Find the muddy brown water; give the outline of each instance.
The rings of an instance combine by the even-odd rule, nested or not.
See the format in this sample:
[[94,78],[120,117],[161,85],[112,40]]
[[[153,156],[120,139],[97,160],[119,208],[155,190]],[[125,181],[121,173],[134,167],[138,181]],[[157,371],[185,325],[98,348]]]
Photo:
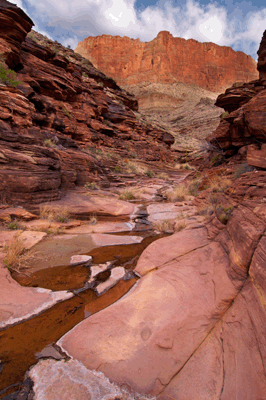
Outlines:
[[[120,280],[115,287],[110,289],[100,297],[91,289],[87,289],[70,299],[57,304],[39,315],[26,321],[0,331],[0,398],[11,399],[10,394],[18,390],[26,371],[38,361],[37,353],[41,352],[46,346],[53,344],[63,335],[85,318],[112,304],[124,295],[135,283],[137,279],[133,278],[126,280]],[[74,267],[60,266],[35,271],[30,276],[18,274],[12,276],[21,284],[25,286],[38,286],[54,290],[70,290],[82,288],[88,279],[90,272],[89,267],[79,266]],[[116,265],[122,265],[131,271],[134,267],[140,254],[150,243],[165,235],[153,235],[144,239],[141,243],[128,245],[108,246],[91,250],[88,254],[93,257],[93,265],[113,260],[117,260]]]

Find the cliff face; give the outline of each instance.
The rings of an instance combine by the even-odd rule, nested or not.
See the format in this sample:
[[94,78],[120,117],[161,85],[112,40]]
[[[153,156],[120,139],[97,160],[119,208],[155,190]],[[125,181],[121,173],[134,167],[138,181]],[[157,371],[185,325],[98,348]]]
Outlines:
[[260,46],[258,52],[258,63],[257,68],[259,72],[259,76],[260,82],[262,85],[266,86],[266,30],[265,30],[262,38]]
[[[21,203],[36,203],[58,199],[62,189],[69,189],[98,178],[108,186],[110,180],[115,179],[110,172],[110,164],[117,164],[116,152],[126,158],[132,154],[149,161],[169,159],[170,155],[169,147],[175,140],[169,133],[138,121],[134,112],[138,109],[137,101],[130,95],[119,88],[115,82],[93,67],[91,63],[73,52],[39,34],[32,32],[26,37],[33,23],[21,9],[6,1],[0,0],[0,20],[3,28],[0,32],[1,69],[0,90],[0,200]],[[111,157],[102,162],[95,157],[96,150]],[[9,71],[7,67],[14,69],[17,73],[14,79],[15,72]],[[104,168],[108,162],[109,169]]]
[[266,30],[263,35],[258,53],[259,57],[258,60],[259,80],[240,85],[233,85],[217,98],[216,105],[225,109],[227,113],[217,128],[207,139],[214,145],[219,144],[219,148],[227,155],[232,155],[238,152],[240,156],[246,156],[249,164],[255,167],[266,169],[266,128],[265,124],[266,102]]
[[75,51],[91,61],[99,69],[116,80],[119,85],[133,85],[143,82],[154,82],[167,83],[180,82],[195,85],[216,92],[223,90],[237,81],[242,81],[246,82],[258,78],[255,61],[242,52],[236,52],[229,47],[222,47],[212,43],[200,43],[192,39],[187,40],[173,37],[168,31],[161,31],[155,39],[150,42],[143,42],[125,37],[104,35],[96,37],[88,37],[79,43]]

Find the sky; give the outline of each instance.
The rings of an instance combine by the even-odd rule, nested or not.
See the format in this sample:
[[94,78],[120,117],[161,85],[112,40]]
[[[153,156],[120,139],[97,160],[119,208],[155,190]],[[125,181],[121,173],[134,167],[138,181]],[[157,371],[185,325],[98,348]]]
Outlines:
[[144,41],[149,41],[155,38],[160,31],[164,30],[168,31],[175,37],[181,37],[187,39],[193,38],[201,42],[213,42],[219,45],[232,47],[235,51],[242,51],[252,56],[256,61],[258,48],[263,33],[266,28],[266,9],[265,0],[254,0],[250,1],[244,0],[219,0],[215,1],[201,0],[90,0],[11,0],[28,14],[35,23],[34,29],[52,39],[60,42],[65,46],[69,45],[74,49],[85,37],[105,34],[127,36]]

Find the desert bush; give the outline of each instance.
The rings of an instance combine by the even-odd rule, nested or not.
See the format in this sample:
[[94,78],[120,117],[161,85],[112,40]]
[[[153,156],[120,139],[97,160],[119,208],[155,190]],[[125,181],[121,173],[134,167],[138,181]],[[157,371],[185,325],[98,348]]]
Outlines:
[[189,183],[188,188],[188,194],[195,196],[197,196],[198,192],[203,180],[203,177],[199,177],[194,179]]
[[10,69],[6,69],[3,64],[0,64],[0,81],[6,85],[13,86],[11,87],[16,87],[23,82],[17,80],[15,71],[14,71]]
[[195,168],[188,163],[178,163],[176,164],[175,165],[175,169],[180,170],[195,170]]
[[166,181],[170,180],[169,175],[166,173],[162,172],[158,174],[157,173],[157,178],[162,179]]
[[173,220],[165,219],[167,220],[160,221],[154,224],[154,225],[156,229],[157,230],[161,232],[172,232],[174,231],[174,227],[175,223]]
[[69,221],[70,215],[69,211],[66,207],[60,208],[52,208],[48,205],[46,205],[40,208],[40,218],[46,219],[50,221],[65,223]]
[[16,230],[23,229],[22,225],[15,219],[7,223],[7,228],[10,230]]
[[226,224],[227,223],[234,208],[235,207],[231,205],[227,207],[226,207],[219,205],[216,209],[216,214],[219,220],[224,224]]
[[171,202],[181,201],[185,200],[185,197],[189,194],[187,185],[183,184],[181,184],[171,190],[167,191],[166,194],[166,199]]
[[213,214],[214,212],[215,207],[212,203],[212,205],[205,205],[199,206],[197,211],[197,215],[204,216],[206,218],[207,218]]
[[151,170],[147,170],[145,173],[145,175],[149,177],[150,178],[151,178],[155,175],[154,174]]
[[84,186],[85,190],[86,189],[96,190],[99,189],[98,184],[97,186],[96,182],[86,182]]
[[56,144],[51,141],[53,140],[49,139],[45,139],[43,142],[46,147],[52,148],[56,147]]
[[23,265],[23,267],[27,266],[28,261],[33,257],[33,253],[31,252],[27,252],[22,241],[22,240],[17,237],[8,245],[4,246],[4,249],[3,249],[6,254],[4,259],[4,263],[10,271],[11,270],[18,271],[19,271]]
[[131,200],[135,199],[135,196],[132,191],[131,191],[127,189],[124,190],[120,193],[119,198],[121,200]]
[[226,111],[224,112],[220,115],[220,119],[222,120],[228,116],[230,114],[228,113],[230,112]]
[[223,192],[228,188],[229,188],[232,183],[232,181],[228,178],[226,178],[222,176],[217,176],[214,178],[209,179],[209,183],[207,184],[207,188],[210,188],[213,193],[218,192]]
[[186,221],[180,221],[175,227],[175,232],[178,232],[184,229],[185,229],[186,225]]
[[217,166],[221,164],[222,164],[223,160],[224,162],[224,157],[223,155],[218,153],[217,155],[216,153],[215,157],[214,155],[210,162],[211,166]]
[[62,107],[62,110],[65,115],[70,119],[71,118],[73,118],[73,116],[69,110],[65,107]]

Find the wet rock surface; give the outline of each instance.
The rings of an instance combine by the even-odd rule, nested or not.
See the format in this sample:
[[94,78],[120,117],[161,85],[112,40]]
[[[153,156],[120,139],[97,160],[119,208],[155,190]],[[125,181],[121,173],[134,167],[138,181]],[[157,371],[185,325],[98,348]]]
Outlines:
[[[186,230],[156,241],[145,250],[138,261],[135,271],[141,278],[135,287],[121,300],[84,321],[57,342],[69,355],[83,363],[87,368],[100,370],[113,381],[130,385],[134,390],[163,399],[179,398],[181,393],[183,398],[199,399],[199,393],[202,398],[225,399],[240,396],[245,400],[254,397],[263,398],[266,385],[263,363],[265,348],[262,337],[265,323],[263,272],[266,261],[263,249],[266,225],[265,214],[259,211],[264,204],[263,195],[265,172],[251,172],[237,180],[226,196],[231,192],[237,203],[226,225],[219,223],[214,216],[201,227]],[[241,385],[243,378],[247,385]]]
[[[226,158],[237,152],[251,165],[240,172],[231,158],[226,164],[206,170],[180,172],[170,165],[164,166],[155,160],[170,160],[172,139],[164,131],[145,126],[136,117],[137,104],[133,97],[122,91],[112,79],[99,72],[88,62],[73,53],[60,53],[35,41],[36,33],[23,42],[32,22],[17,8],[2,0],[0,4],[0,14],[4,24],[9,25],[11,14],[18,23],[13,43],[6,33],[1,40],[7,65],[15,65],[22,83],[17,89],[5,84],[1,85],[0,136],[3,145],[0,152],[2,203],[0,207],[0,247],[1,251],[0,280],[0,397],[49,400],[64,397],[76,399],[143,399],[153,395],[162,400],[179,399],[264,399],[266,390],[265,367],[266,331],[265,297],[266,174],[264,164],[264,139],[265,90],[263,76],[265,33],[259,51],[259,81],[236,85],[218,100],[230,114],[226,115],[211,142],[217,140]],[[124,165],[111,154],[103,160],[86,148],[94,143],[101,151],[113,148],[125,158]],[[128,171],[128,157],[133,150],[140,153],[139,168],[147,168],[141,173]],[[184,188],[191,193],[180,196],[172,203],[166,202],[169,191],[177,189],[187,176]],[[69,265],[73,255],[91,257],[90,264]],[[171,226],[171,236],[168,229],[159,235],[154,232],[159,223],[169,221]],[[22,254],[15,253],[15,265],[8,258],[13,245],[22,245]],[[28,267],[23,257],[32,253]],[[78,184],[87,187],[75,189]],[[25,209],[16,206],[25,203]],[[162,34],[158,40],[170,35]]]
[[40,313],[46,309],[51,307],[58,302],[68,299],[74,295],[65,291],[54,292],[48,289],[36,288],[26,288],[21,286],[11,278],[10,274],[3,262],[4,255],[0,253],[0,266],[1,282],[0,301],[1,305],[0,312],[0,329],[20,322]]

